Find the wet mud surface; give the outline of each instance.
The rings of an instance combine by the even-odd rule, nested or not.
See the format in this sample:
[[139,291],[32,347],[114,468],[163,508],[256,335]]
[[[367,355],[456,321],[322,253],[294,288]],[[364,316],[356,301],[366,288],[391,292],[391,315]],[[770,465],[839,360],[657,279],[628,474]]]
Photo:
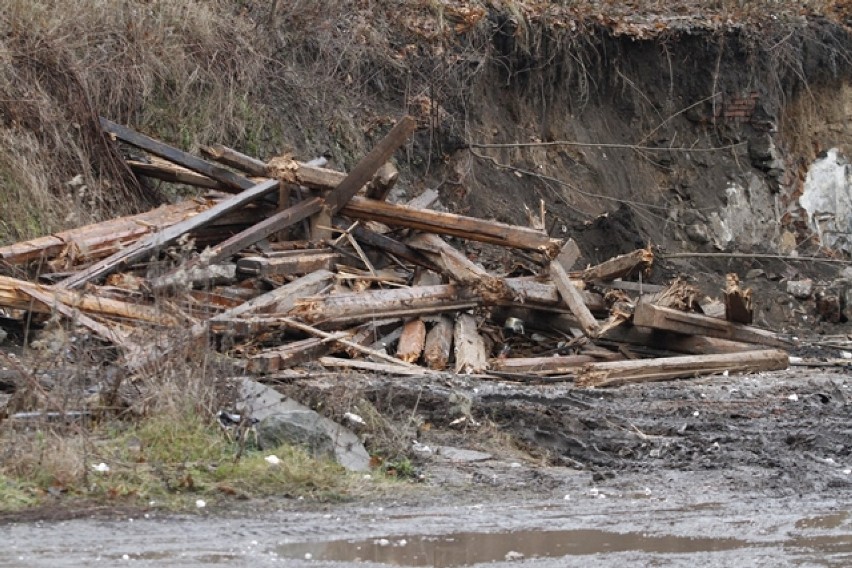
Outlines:
[[[661,566],[849,566],[852,562],[852,439],[850,404],[852,380],[847,372],[793,371],[623,387],[615,390],[580,390],[566,386],[480,383],[459,377],[458,383],[398,383],[369,380],[362,387],[390,408],[418,413],[432,427],[421,429],[420,450],[414,460],[426,479],[421,483],[401,483],[348,503],[320,504],[285,499],[215,504],[194,516],[170,516],[154,511],[125,512],[63,521],[6,521],[1,531],[0,566],[76,566],[89,563],[188,566],[227,564],[263,566],[463,566],[496,563],[508,566],[652,565]],[[466,411],[467,419],[451,427],[452,415]]]

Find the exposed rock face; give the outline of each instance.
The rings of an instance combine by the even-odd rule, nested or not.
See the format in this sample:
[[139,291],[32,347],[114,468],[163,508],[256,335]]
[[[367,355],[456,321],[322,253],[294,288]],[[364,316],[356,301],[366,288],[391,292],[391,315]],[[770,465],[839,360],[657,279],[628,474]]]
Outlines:
[[852,166],[847,159],[836,147],[827,152],[826,156],[814,162],[808,171],[804,184],[803,193],[799,199],[799,203],[806,212],[809,225],[818,236],[823,246],[852,253]]
[[262,449],[271,449],[286,443],[303,446],[315,456],[332,459],[351,471],[369,471],[370,457],[360,440],[352,431],[268,387],[246,378],[242,378],[238,380],[238,397],[237,410],[242,414],[258,421],[257,426],[258,442]]

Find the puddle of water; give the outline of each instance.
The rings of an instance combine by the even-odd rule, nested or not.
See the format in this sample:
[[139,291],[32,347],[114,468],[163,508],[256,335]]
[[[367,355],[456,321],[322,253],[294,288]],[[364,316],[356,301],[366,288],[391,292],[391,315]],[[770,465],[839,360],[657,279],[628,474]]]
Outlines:
[[802,530],[807,529],[829,530],[838,528],[844,524],[849,517],[849,512],[841,512],[831,514],[808,517],[803,518],[796,522],[795,527]]
[[672,536],[647,536],[637,533],[616,533],[594,530],[570,530],[566,531],[527,531],[496,533],[460,533],[438,536],[401,536],[353,541],[341,540],[325,542],[288,544],[275,548],[276,553],[283,558],[311,558],[315,560],[344,562],[349,561],[373,562],[399,566],[459,567],[472,564],[535,557],[555,557],[631,551],[654,553],[690,553],[732,550],[752,546],[748,541],[731,538],[695,538]]

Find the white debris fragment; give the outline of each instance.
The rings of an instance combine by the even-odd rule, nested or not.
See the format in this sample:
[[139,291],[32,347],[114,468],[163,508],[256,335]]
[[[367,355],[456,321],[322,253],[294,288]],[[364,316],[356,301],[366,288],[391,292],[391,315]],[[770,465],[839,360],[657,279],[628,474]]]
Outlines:
[[384,547],[390,545],[390,541],[388,539],[380,538],[382,539],[378,539],[374,540],[374,544]]
[[565,496],[564,494],[563,500],[568,501],[571,499],[570,494],[566,494]]
[[360,416],[356,414],[347,411],[344,415],[345,419],[352,423],[360,425],[365,425],[364,419]]
[[311,560],[313,557],[311,553],[305,553],[304,558],[307,560]]
[[525,554],[515,551],[510,551],[505,554],[504,560],[509,561],[515,561],[520,560],[525,558]]
[[698,417],[700,413],[697,410],[693,412],[693,416],[696,417]]
[[206,502],[202,499],[198,499],[195,503],[197,508],[202,508],[206,507]]
[[847,359],[852,359],[852,352],[844,351],[842,351],[841,354],[842,358]]
[[724,377],[728,377],[729,375],[729,370],[724,370],[722,374]]
[[852,474],[852,469],[845,469],[841,471],[846,475],[848,475]]
[[110,471],[110,467],[106,464],[102,462],[98,464],[92,464],[92,469],[97,472],[102,473],[106,473]]
[[278,456],[274,455],[269,455],[264,458],[266,462],[270,464],[271,465],[276,466],[280,464],[281,460]]
[[799,399],[798,395],[795,393],[788,395],[787,399],[793,402],[797,402]]
[[509,467],[512,468],[518,468],[522,467],[520,463],[516,462],[512,462]]
[[418,453],[429,455],[432,454],[432,449],[427,445],[421,443],[415,440],[414,440],[412,444],[412,450]]
[[122,560],[126,561],[130,560],[130,558],[128,554],[123,554],[121,558],[122,558]]

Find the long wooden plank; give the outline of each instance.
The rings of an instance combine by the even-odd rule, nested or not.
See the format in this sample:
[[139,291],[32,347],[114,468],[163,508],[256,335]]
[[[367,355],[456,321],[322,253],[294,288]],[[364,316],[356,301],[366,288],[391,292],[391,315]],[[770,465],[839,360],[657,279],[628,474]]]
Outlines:
[[77,309],[89,315],[108,316],[161,325],[175,325],[178,321],[173,317],[149,306],[133,304],[88,293],[82,293],[52,286],[45,286],[0,275],[0,307],[35,311],[39,313],[50,313],[50,308],[45,306],[43,300],[33,303],[31,291],[42,292],[44,300],[50,297],[49,304],[60,303]]
[[73,322],[75,322],[87,328],[102,338],[118,347],[125,349],[130,349],[134,347],[130,341],[122,335],[108,326],[97,321],[63,303],[59,301],[57,297],[35,287],[30,287],[20,290],[25,294],[40,302],[49,309],[54,309],[61,314]]
[[495,359],[491,360],[491,369],[499,371],[521,373],[550,374],[559,374],[569,372],[587,363],[596,361],[595,357],[588,355],[566,355],[562,356]]
[[790,342],[782,339],[773,332],[700,314],[683,312],[669,308],[661,307],[645,302],[640,302],[635,309],[633,319],[634,325],[642,326],[690,335],[703,335],[747,343],[759,344],[773,347],[786,348],[790,346]]
[[654,257],[653,252],[649,249],[641,249],[609,259],[582,272],[582,278],[587,281],[598,280],[608,281],[623,277],[635,271],[647,269],[653,262]]
[[787,369],[789,365],[789,355],[783,350],[758,350],[731,354],[700,355],[665,358],[633,360],[587,364],[576,374],[575,385],[583,387],[609,387],[635,382],[645,382],[667,380],[728,372],[755,372]]
[[412,228],[426,232],[454,236],[476,241],[541,252],[553,256],[557,253],[561,245],[561,240],[551,238],[542,231],[507,224],[454,214],[420,209],[354,196],[340,212],[351,218],[375,221],[391,226]]
[[416,121],[411,116],[404,116],[397,123],[379,142],[369,153],[360,160],[339,185],[326,196],[326,202],[332,215],[341,210],[360,189],[372,179],[377,170],[385,164],[399,147],[409,138],[416,128]]
[[94,260],[112,253],[112,248],[124,243],[131,242],[153,232],[159,227],[168,226],[198,214],[217,202],[204,203],[193,199],[176,204],[163,206],[140,214],[116,218],[99,223],[92,224],[17,243],[0,248],[0,260],[11,265],[21,264],[40,259],[49,260],[58,256],[70,248],[74,248],[82,259]]
[[244,172],[251,176],[260,177],[268,177],[268,169],[266,163],[257,159],[220,144],[212,144],[214,145],[202,147],[201,152],[211,158],[219,162]]
[[597,337],[600,332],[599,324],[586,305],[580,292],[571,282],[568,273],[570,266],[564,266],[563,261],[572,264],[576,261],[579,252],[573,239],[569,239],[558,256],[549,264],[549,273],[563,300],[580,323],[585,334],[593,338]]
[[239,208],[259,198],[276,189],[278,185],[278,180],[268,180],[220,202],[210,209],[149,236],[129,247],[67,278],[59,283],[62,287],[71,288],[76,288],[90,281],[106,275],[144,257],[173,242],[186,233],[210,223],[226,214]]
[[[381,234],[360,225],[350,231],[350,234],[359,242],[393,255],[403,260],[406,260],[420,266],[437,271],[437,267],[432,262],[419,252],[408,246],[388,236]],[[348,224],[338,221],[334,222],[335,227],[342,230],[348,230]]]
[[271,257],[247,257],[237,260],[237,269],[239,273],[261,276],[292,274],[306,274],[321,269],[330,270],[335,263],[340,263],[344,259],[341,254],[325,249],[311,249],[307,250],[295,250]]
[[100,122],[103,129],[121,141],[141,149],[220,182],[231,189],[243,191],[256,186],[256,182],[229,170],[206,161],[140,133],[101,117]]
[[627,325],[622,325],[608,330],[600,336],[599,341],[611,341],[617,343],[644,346],[655,350],[691,354],[712,354],[735,353],[754,350],[755,346],[751,344],[700,335],[687,335]]

